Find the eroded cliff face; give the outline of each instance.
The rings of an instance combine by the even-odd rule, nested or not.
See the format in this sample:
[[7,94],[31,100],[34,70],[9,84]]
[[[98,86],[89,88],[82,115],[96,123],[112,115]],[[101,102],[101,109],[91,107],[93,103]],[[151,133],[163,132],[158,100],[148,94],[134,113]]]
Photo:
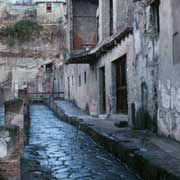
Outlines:
[[[13,98],[18,95],[18,91],[22,89],[28,88],[32,92],[37,92],[52,91],[53,82],[53,78],[52,69],[55,69],[62,65],[63,57],[63,53],[65,46],[65,32],[63,27],[55,26],[49,26],[47,27],[42,27],[39,33],[33,34],[31,38],[27,41],[21,42],[16,39],[9,39],[10,37],[1,37],[0,44],[0,95],[0,100],[2,101],[7,100]],[[14,44],[8,44],[12,40]]]

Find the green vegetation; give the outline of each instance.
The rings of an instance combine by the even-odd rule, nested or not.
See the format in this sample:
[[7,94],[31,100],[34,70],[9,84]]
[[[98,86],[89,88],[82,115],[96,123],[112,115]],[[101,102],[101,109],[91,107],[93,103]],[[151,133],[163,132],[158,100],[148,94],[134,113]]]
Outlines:
[[10,45],[14,45],[16,41],[21,43],[26,42],[31,40],[33,35],[38,35],[42,27],[36,23],[28,20],[20,20],[22,21],[18,21],[14,26],[10,27],[3,28],[0,32],[0,33],[3,37],[7,37],[8,39],[8,44]]

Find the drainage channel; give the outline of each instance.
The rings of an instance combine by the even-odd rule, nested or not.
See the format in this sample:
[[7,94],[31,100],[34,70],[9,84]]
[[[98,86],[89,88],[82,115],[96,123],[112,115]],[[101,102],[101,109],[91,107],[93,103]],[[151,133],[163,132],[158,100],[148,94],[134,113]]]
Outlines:
[[136,176],[127,169],[115,158],[105,151],[98,145],[88,136],[74,127],[61,121],[55,116],[53,112],[48,109],[45,105],[39,104],[31,105],[30,110],[30,120],[31,118],[29,137],[29,141],[24,150],[24,156],[22,162],[22,179],[25,180],[93,180],[133,180],[137,179]]

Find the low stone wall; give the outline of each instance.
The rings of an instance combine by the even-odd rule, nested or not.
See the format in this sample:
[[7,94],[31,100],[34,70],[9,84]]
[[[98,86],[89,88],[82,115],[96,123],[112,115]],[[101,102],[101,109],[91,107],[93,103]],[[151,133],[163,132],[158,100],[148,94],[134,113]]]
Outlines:
[[13,101],[9,101],[5,103],[5,124],[9,126],[13,125],[18,127],[19,129],[19,140],[17,141],[18,145],[19,151],[22,151],[24,146],[24,128],[25,130],[24,125],[24,104],[23,100],[15,100]]
[[16,126],[3,126],[5,127],[0,127],[0,179],[11,180],[20,180],[20,155],[18,146],[19,138],[19,128]]
[[4,159],[0,159],[0,179],[3,180],[19,180],[21,179],[20,162],[20,157],[18,153],[15,153],[13,154],[9,157]]
[[1,127],[0,128],[0,180],[3,178],[6,180],[20,180],[21,178],[21,158],[23,151],[24,145],[26,138],[27,131],[29,124],[29,118],[28,101],[17,99],[18,100],[9,101],[5,103],[5,126]]
[[10,154],[15,152],[16,148],[16,143],[18,136],[18,128],[16,127],[0,127],[0,158],[4,158],[10,155]]

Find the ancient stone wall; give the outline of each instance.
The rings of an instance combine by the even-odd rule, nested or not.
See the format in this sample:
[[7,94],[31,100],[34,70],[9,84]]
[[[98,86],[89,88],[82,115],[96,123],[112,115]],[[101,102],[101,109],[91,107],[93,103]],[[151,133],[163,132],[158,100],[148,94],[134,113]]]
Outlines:
[[34,20],[36,19],[36,11],[33,5],[29,3],[25,4],[19,3],[15,4],[11,1],[7,0],[2,0],[0,3],[0,28],[11,26],[13,26],[17,21],[25,19]]
[[[131,0],[120,0],[122,1],[116,0],[112,0],[112,7],[110,7],[110,0],[100,0],[99,3],[98,16],[99,14],[99,40],[100,42],[105,39],[107,38],[114,33],[116,33],[119,31],[120,31],[126,27],[128,27],[132,26],[133,20],[133,14],[134,10],[133,8],[133,4]],[[110,16],[110,11],[112,11],[112,13]],[[110,32],[111,30],[111,25],[112,27],[112,32]],[[111,24],[112,22],[112,26]]]
[[156,15],[154,12],[154,6],[158,6],[158,4],[154,4],[155,1],[139,1],[135,3],[134,28],[134,43],[135,55],[132,68],[130,73],[133,73],[134,84],[134,88],[131,90],[133,94],[131,101],[132,105],[132,111],[135,111],[136,120],[132,123],[136,128],[141,129],[149,129],[153,131],[157,131],[157,84],[158,76],[157,78],[158,66],[158,61],[159,53],[158,55],[159,32],[158,27],[156,27],[158,22],[155,21]]
[[18,134],[18,129],[16,127],[12,127],[8,128],[9,127],[2,127],[4,126],[0,127],[0,158],[4,158],[10,155],[10,154],[15,152],[16,148],[16,142]]
[[5,103],[5,125],[0,127],[0,177],[7,180],[20,180],[21,178],[21,171],[20,162],[24,146],[26,136],[26,132],[28,128],[27,126],[29,125],[28,120],[29,122],[28,113],[28,109],[27,104],[28,106],[27,96],[26,98],[22,100],[18,99],[13,101],[9,101]]
[[176,0],[174,1],[169,0],[161,1],[160,10],[160,17],[161,21],[160,25],[161,29],[160,38],[160,46],[159,50],[160,54],[159,69],[158,76],[159,74],[158,93],[158,127],[159,133],[177,140],[180,141],[180,84],[179,80],[180,64],[179,48],[178,50],[180,40],[179,37],[180,28],[179,23],[180,13],[180,2]]
[[[65,65],[65,97],[70,99],[74,101],[80,107],[88,112],[93,115],[97,115],[101,114],[100,106],[102,93],[100,91],[100,85],[102,80],[100,78],[99,72],[102,67],[105,67],[106,95],[105,99],[106,107],[106,114],[116,114],[115,100],[115,93],[113,92],[115,87],[113,84],[116,78],[112,75],[114,71],[112,67],[114,62],[123,56],[127,56],[127,63],[129,67],[129,62],[132,62],[133,54],[133,50],[132,46],[133,40],[131,36],[130,36],[122,40],[122,42],[116,44],[116,46],[109,50],[102,51],[102,55],[96,59],[93,63],[89,62],[89,64],[71,64]],[[68,25],[69,28],[67,33],[70,43],[74,35],[73,33],[77,30],[76,26],[79,26],[83,32],[83,33],[91,35],[94,31],[98,30],[99,36],[99,44],[103,43],[103,40],[107,40],[110,36],[110,13],[110,0],[99,0],[99,9],[95,6],[89,5],[89,11],[91,10],[93,13],[93,17],[97,16],[99,27],[97,26],[90,27],[86,24],[82,22],[78,21],[74,21],[74,25],[72,19],[74,15],[73,12],[83,13],[86,14],[86,9],[82,3],[76,2],[72,9],[73,2],[68,0],[68,10],[69,14]],[[132,12],[130,15],[130,8],[132,11],[132,2],[128,1],[119,1],[113,0],[113,14],[114,18],[113,22],[114,28],[114,34],[120,32],[127,27],[132,26]],[[97,45],[95,49],[98,49],[98,45]],[[73,49],[72,45],[70,48]],[[92,3],[93,1],[88,2]]]
[[46,1],[45,3],[39,2],[41,3],[36,3],[35,7],[37,14],[37,19],[36,17],[37,22],[39,22],[41,24],[63,24],[65,21],[65,8],[66,8],[63,2],[54,1],[50,2],[51,4],[51,11],[49,12],[47,12]]
[[27,89],[31,92],[36,92],[52,91],[52,85],[53,74],[48,72],[48,66],[52,64],[53,69],[56,65],[58,69],[62,65],[63,59],[62,55],[65,47],[64,39],[65,35],[64,31],[62,27],[55,26],[51,27],[43,27],[43,28],[38,36],[33,36],[31,40],[26,42],[20,43],[15,41],[13,46],[9,46],[6,42],[6,37],[2,38],[0,42],[0,73],[1,77],[0,81],[0,85],[2,97],[1,101],[8,100],[18,96],[18,91],[21,89]]
[[126,56],[127,66],[127,80],[129,85],[128,90],[130,90],[129,95],[129,101],[132,97],[131,93],[133,88],[133,82],[132,78],[133,74],[129,73],[129,69],[131,69],[131,64],[133,60],[133,39],[131,35],[126,38],[119,44],[114,48],[106,53],[101,57],[94,63],[90,64],[73,64],[65,66],[65,98],[70,99],[76,103],[79,107],[88,112],[92,115],[97,115],[101,114],[100,109],[100,96],[103,96],[100,92],[100,87],[101,81],[99,72],[102,67],[105,67],[106,99],[106,114],[111,115],[116,113],[116,93],[114,92],[115,88],[115,83],[116,79],[113,75],[114,70],[113,67],[114,63],[120,60],[121,57]]
[[[79,107],[85,110],[88,105],[88,97],[89,97],[87,85],[84,80],[84,73],[86,72],[87,83],[89,84],[93,81],[89,81],[90,75],[89,70],[90,72],[90,68],[88,64],[85,65],[69,65],[65,66],[65,71],[64,75],[65,75],[64,79],[65,83],[64,82],[65,88],[65,97],[66,99],[70,99],[76,103]],[[91,88],[92,90],[92,87]]]

